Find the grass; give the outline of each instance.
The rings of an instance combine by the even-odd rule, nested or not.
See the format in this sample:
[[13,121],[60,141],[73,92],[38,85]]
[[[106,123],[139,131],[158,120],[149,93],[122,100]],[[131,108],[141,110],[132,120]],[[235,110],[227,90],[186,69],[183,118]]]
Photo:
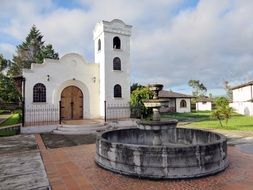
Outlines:
[[19,113],[15,113],[13,114],[6,120],[2,123],[1,122],[0,127],[9,126],[9,125],[13,125],[17,124],[21,122],[21,118]]
[[218,121],[218,120],[211,119],[203,121],[199,121],[191,123],[190,125],[195,126],[200,128],[204,128],[221,129],[231,130],[244,131],[253,131],[253,117],[251,116],[246,116],[237,114],[233,114],[231,118],[229,119],[227,125],[224,120],[222,123],[223,127],[221,127]]
[[221,129],[239,131],[253,131],[253,117],[251,116],[247,116],[241,115],[234,113],[230,119],[229,119],[227,125],[223,119],[222,123],[224,127],[220,126],[219,121],[212,118],[211,117],[211,113],[212,112],[208,111],[201,112],[181,113],[170,113],[164,114],[163,113],[162,118],[176,119],[182,122],[187,121],[192,122],[188,125],[191,127],[194,127],[206,129]]
[[15,112],[6,120],[2,123],[0,125],[0,137],[2,137],[15,135],[19,132],[16,130],[8,130],[2,129],[1,131],[1,127],[12,125],[14,125],[20,123],[21,121],[20,113],[18,111],[16,112]]
[[211,112],[209,111],[202,111],[194,112],[195,111],[188,113],[171,113],[161,114],[161,118],[172,119],[177,119],[179,121],[190,121],[199,120],[197,121],[202,120],[208,120],[210,117]]
[[17,133],[17,131],[15,130],[6,131],[4,130],[0,130],[0,137],[10,136],[18,134]]

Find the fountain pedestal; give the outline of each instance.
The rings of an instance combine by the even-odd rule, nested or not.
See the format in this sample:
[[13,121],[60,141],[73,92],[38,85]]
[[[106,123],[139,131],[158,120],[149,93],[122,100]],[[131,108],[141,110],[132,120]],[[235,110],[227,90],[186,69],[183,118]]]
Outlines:
[[153,131],[153,141],[152,141],[154,146],[162,145],[161,134],[161,130],[172,128],[176,128],[176,126],[178,122],[177,120],[173,120],[161,121],[159,108],[160,110],[161,106],[164,106],[168,104],[169,100],[165,99],[159,99],[159,91],[161,91],[163,87],[163,85],[159,84],[153,84],[155,85],[150,85],[149,88],[153,93],[154,94],[153,99],[147,100],[146,100],[143,102],[145,107],[150,108],[152,108],[153,113],[152,118],[152,120],[142,120],[137,122],[137,127],[143,130],[149,130]]

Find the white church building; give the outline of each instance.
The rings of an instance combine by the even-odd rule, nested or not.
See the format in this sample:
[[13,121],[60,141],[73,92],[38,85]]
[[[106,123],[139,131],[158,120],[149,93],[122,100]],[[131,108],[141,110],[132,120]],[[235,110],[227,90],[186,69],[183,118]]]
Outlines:
[[253,81],[249,81],[249,82],[231,88],[233,96],[233,102],[229,104],[234,110],[236,112],[240,114],[253,116]]
[[106,118],[110,119],[116,117],[126,118],[130,117],[130,109],[129,105],[130,99],[130,39],[132,26],[125,24],[122,20],[115,19],[110,22],[104,21],[97,23],[93,32],[95,63],[88,63],[81,55],[74,53],[70,53],[63,56],[58,60],[47,59],[41,64],[32,64],[30,69],[23,69],[23,76],[25,80],[23,87],[25,105],[25,124],[37,122],[56,122],[60,120],[78,120],[83,119]]

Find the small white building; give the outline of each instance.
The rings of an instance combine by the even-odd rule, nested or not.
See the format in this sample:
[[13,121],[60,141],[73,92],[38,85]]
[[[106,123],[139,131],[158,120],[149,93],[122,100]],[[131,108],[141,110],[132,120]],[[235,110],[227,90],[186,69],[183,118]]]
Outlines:
[[197,99],[196,104],[196,111],[211,111],[212,109],[212,105],[213,99],[212,101],[209,97],[203,96],[205,97],[201,97]]
[[164,99],[168,99],[169,101],[167,106],[164,106],[160,108],[160,112],[162,113],[171,112],[184,113],[191,112],[191,100],[192,96],[175,92],[162,90],[161,92],[160,90],[158,97]]
[[25,104],[25,124],[37,122],[52,122],[61,120],[70,120],[83,119],[102,118],[106,117],[110,119],[115,117],[126,118],[130,117],[130,109],[129,105],[130,99],[130,39],[132,26],[125,24],[122,20],[115,19],[110,22],[104,21],[97,23],[93,32],[93,37],[95,50],[94,53],[95,59],[94,63],[88,63],[81,55],[74,53],[70,53],[63,56],[58,60],[46,59],[43,64],[32,64],[31,69],[23,69],[23,75],[25,82],[23,86],[24,90]]
[[253,115],[253,81],[250,81],[250,82],[239,85],[232,88],[231,88],[233,96],[233,101],[230,105],[237,113],[245,115]]

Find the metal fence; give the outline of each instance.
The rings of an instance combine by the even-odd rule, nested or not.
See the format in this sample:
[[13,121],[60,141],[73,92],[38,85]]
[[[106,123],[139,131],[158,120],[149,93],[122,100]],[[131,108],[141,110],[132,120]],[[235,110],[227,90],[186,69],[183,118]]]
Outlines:
[[45,105],[41,105],[37,104],[39,105],[32,105],[26,106],[24,111],[25,117],[25,121],[24,126],[45,125],[55,124],[59,123],[59,107],[60,106],[51,104]]
[[110,104],[105,102],[105,120],[118,120],[126,118],[129,118],[130,116],[130,105],[129,103],[119,104],[112,104],[112,103]]
[[17,109],[21,109],[22,107],[22,102],[14,102],[10,103],[0,103],[0,109],[3,110],[9,111],[13,111]]

